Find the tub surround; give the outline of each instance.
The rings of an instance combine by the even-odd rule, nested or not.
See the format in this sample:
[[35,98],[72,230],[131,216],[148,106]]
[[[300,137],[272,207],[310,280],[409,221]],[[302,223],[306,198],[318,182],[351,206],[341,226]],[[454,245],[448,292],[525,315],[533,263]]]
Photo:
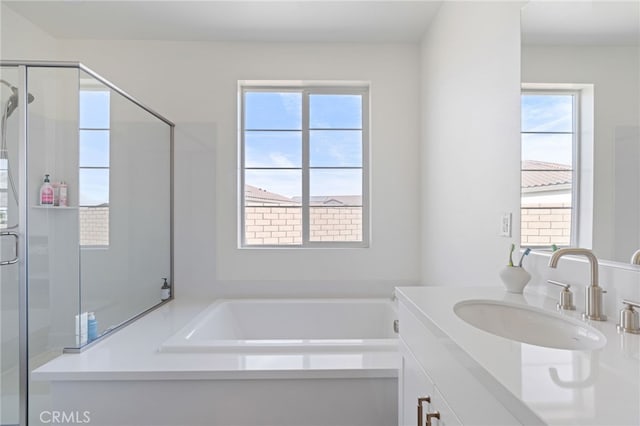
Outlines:
[[32,375],[34,380],[54,381],[60,380],[169,380],[174,378],[183,379],[273,378],[318,377],[397,377],[398,359],[395,350],[387,352],[381,351],[366,354],[331,352],[316,353],[304,351],[283,353],[274,352],[241,354],[237,353],[166,353],[160,351],[161,345],[209,306],[209,302],[193,300],[180,300],[176,299],[121,330],[81,354],[65,354],[35,370]]
[[[616,315],[609,314],[611,319],[605,322],[589,321],[590,325],[602,332],[607,338],[607,345],[600,350],[586,351],[552,349],[513,341],[477,329],[456,316],[452,307],[460,301],[472,299],[487,299],[523,304],[555,312],[557,299],[527,290],[521,295],[507,293],[501,288],[424,287],[420,288],[398,288],[397,293],[400,304],[400,331],[404,341],[403,310],[410,312],[407,321],[414,317],[424,326],[423,330],[430,330],[447,353],[459,363],[459,367],[490,396],[521,424],[532,423],[586,425],[619,425],[640,424],[640,335],[618,334],[616,330]],[[446,376],[446,368],[427,373],[462,424],[478,421],[476,408],[478,403],[471,402],[461,384]],[[429,365],[437,355],[433,354],[424,357],[416,356],[419,363]],[[562,313],[573,318],[579,318],[581,310]]]
[[165,425],[252,426],[257,424],[287,426],[307,425],[312,426],[370,425],[387,426],[394,423],[397,416],[397,377],[400,361],[397,350],[365,352],[349,351],[279,351],[208,353],[166,353],[159,350],[162,344],[184,327],[209,306],[211,301],[176,299],[154,311],[80,354],[64,354],[32,372],[32,380],[50,382],[52,405],[43,409],[72,412],[89,412],[92,425],[114,425],[161,426]]

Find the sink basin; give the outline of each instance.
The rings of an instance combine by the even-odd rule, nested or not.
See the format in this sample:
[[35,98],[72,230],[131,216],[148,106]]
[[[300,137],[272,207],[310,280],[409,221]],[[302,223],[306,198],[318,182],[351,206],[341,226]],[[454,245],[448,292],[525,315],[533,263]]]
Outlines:
[[606,343],[606,338],[601,332],[581,321],[563,316],[559,314],[524,305],[492,300],[468,300],[457,303],[453,309],[457,316],[474,327],[499,336],[524,343],[558,349],[575,350],[593,350],[603,347]]

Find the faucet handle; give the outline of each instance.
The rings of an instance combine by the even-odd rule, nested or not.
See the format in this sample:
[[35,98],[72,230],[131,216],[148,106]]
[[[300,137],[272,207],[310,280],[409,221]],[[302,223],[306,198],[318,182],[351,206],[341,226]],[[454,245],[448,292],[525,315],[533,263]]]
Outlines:
[[552,280],[546,281],[550,284],[558,286],[563,287],[563,289],[560,294],[560,302],[557,303],[557,309],[566,310],[575,310],[576,308],[573,302],[573,294],[570,289],[570,285],[568,284]]
[[572,285],[568,284],[553,280],[547,280],[548,283],[554,285],[562,287],[566,290],[569,290],[571,286]]
[[638,312],[633,309],[635,307],[640,308],[640,303],[631,301],[623,298],[622,302],[625,306],[620,312],[620,322],[617,326],[617,330],[620,332],[625,332],[635,334],[640,334],[640,317]]

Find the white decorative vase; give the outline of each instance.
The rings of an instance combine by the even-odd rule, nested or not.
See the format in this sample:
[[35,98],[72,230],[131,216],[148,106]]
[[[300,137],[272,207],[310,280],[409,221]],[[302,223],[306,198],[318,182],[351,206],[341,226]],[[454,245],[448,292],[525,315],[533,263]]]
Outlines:
[[525,287],[531,278],[531,274],[527,272],[524,268],[515,266],[506,266],[502,268],[499,275],[505,286],[508,292],[513,293],[522,294]]

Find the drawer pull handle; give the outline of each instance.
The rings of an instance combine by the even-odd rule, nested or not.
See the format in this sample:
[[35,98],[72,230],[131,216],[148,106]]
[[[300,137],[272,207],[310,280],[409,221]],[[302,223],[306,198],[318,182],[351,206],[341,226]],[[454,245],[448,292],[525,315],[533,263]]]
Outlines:
[[425,402],[430,404],[431,400],[430,396],[425,396],[427,397],[419,397],[418,399],[417,412],[418,421],[417,422],[417,426],[422,426],[422,421],[424,416],[423,413],[423,408],[422,404]]
[[1,232],[0,237],[10,236],[14,238],[15,242],[14,240],[15,256],[10,260],[2,261],[0,262],[0,266],[12,265],[13,264],[17,263],[19,259],[19,236],[17,233],[13,232]]
[[440,419],[440,415],[439,411],[436,411],[432,413],[427,413],[426,418],[426,426],[432,426],[432,420],[433,418],[438,419]]

